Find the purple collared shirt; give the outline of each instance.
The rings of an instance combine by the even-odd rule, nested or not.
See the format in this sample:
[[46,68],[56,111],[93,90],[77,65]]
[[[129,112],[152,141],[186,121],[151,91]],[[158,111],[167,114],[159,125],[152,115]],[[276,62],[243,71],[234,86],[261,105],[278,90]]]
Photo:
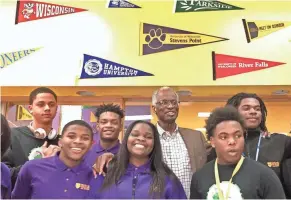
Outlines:
[[95,133],[94,132],[93,137],[94,144],[98,143],[100,139],[99,133]]
[[[140,167],[136,167],[130,163],[125,174],[121,178],[115,186],[115,184],[103,190],[98,190],[98,192],[94,192],[91,194],[91,198],[100,199],[150,199],[154,197],[149,194],[150,187],[152,182],[152,176],[150,173],[150,162]],[[181,183],[178,179],[176,181],[172,180],[168,177],[166,177],[164,192],[162,194],[161,199],[187,199],[185,192]],[[95,181],[99,181],[99,183],[104,180],[104,176],[98,176]]]
[[98,157],[107,152],[109,152],[115,155],[116,154],[118,153],[120,147],[120,143],[118,140],[118,143],[116,145],[109,149],[105,149],[100,145],[100,141],[99,141],[93,145],[93,146],[88,152],[85,156],[85,161],[89,166],[93,166],[94,165],[97,158]]
[[59,155],[57,155],[52,157],[40,159],[32,160],[25,163],[22,167],[18,176],[15,187],[12,193],[12,198],[23,199],[79,199],[88,198],[88,194],[90,194],[90,190],[96,190],[100,187],[101,183],[97,181],[92,181],[94,177],[92,170],[85,162],[82,162],[77,166],[73,168],[69,168],[59,159]]
[[3,163],[1,161],[1,199],[10,199],[11,197],[11,182],[10,171],[8,167]]

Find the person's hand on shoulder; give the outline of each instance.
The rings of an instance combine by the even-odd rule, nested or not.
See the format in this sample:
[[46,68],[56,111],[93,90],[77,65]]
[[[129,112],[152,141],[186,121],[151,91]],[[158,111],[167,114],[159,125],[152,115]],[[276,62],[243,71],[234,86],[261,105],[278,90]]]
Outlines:
[[97,158],[94,165],[92,166],[94,175],[96,178],[98,173],[100,176],[102,173],[105,177],[106,172],[107,174],[107,168],[109,163],[113,158],[114,156],[115,155],[109,152],[108,152],[106,153],[105,153],[98,157]]
[[49,145],[47,148],[47,141],[45,141],[45,142],[41,148],[42,148],[43,158],[51,157],[57,155],[55,154],[61,150],[61,148],[59,146],[55,145]]

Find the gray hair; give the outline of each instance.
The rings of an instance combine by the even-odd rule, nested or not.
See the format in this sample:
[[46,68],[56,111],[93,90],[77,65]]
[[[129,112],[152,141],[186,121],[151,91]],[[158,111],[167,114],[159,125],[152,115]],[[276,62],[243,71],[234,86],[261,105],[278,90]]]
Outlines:
[[170,90],[174,92],[177,98],[178,103],[179,101],[179,97],[177,93],[171,88],[167,86],[164,86],[155,91],[154,92],[152,96],[152,105],[155,106],[156,106],[157,100],[157,95],[158,95],[160,91]]

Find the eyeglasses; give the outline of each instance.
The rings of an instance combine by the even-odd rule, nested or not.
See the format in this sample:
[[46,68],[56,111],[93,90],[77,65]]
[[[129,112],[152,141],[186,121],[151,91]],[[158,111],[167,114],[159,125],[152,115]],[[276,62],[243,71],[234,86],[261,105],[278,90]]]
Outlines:
[[171,104],[173,106],[178,106],[180,102],[179,102],[175,100],[160,100],[162,101],[158,101],[157,104],[158,104],[165,107],[169,106]]

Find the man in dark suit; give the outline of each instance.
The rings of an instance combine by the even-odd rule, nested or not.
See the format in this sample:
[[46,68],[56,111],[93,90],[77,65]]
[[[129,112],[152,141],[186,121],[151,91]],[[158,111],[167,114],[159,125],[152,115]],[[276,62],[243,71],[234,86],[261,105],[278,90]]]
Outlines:
[[179,97],[173,89],[169,87],[162,87],[154,92],[152,98],[152,108],[158,119],[157,123],[157,127],[160,137],[162,148],[163,158],[166,164],[170,167],[180,180],[183,186],[188,197],[190,193],[190,187],[192,174],[202,167],[206,163],[207,159],[207,154],[206,150],[207,146],[207,143],[203,134],[199,131],[194,130],[180,127],[176,124],[176,120],[178,116],[179,110]]

